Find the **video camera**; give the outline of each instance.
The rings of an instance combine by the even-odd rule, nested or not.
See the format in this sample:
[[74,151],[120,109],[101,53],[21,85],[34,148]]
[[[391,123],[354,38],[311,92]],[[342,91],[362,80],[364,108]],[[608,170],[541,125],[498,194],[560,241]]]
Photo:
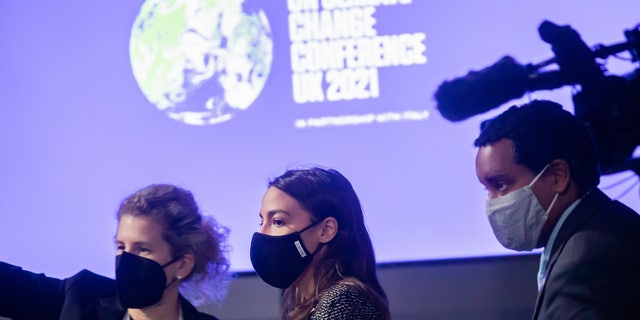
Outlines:
[[[441,83],[434,95],[437,102],[437,107],[443,117],[451,121],[460,121],[495,108],[513,99],[521,98],[526,92],[555,89],[567,85],[579,85],[581,90],[573,95],[574,110],[575,116],[585,123],[591,131],[597,146],[602,174],[610,174],[630,169],[640,176],[640,158],[633,158],[633,152],[640,143],[640,68],[626,75],[608,75],[597,61],[624,51],[630,52],[632,62],[640,62],[640,24],[624,32],[627,41],[608,46],[599,45],[592,49],[587,46],[576,31],[569,26],[560,26],[545,20],[539,27],[538,31],[542,40],[550,44],[555,56],[540,63],[522,65],[510,56],[505,56],[492,65],[479,71],[470,71],[466,76]],[[551,71],[545,71],[541,69],[556,63],[560,69]]]

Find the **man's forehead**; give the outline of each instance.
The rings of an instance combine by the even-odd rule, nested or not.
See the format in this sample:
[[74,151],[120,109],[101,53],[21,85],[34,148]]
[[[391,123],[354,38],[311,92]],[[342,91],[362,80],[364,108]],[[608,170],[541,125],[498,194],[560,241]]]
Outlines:
[[515,162],[515,155],[513,147],[513,142],[507,139],[503,139],[479,148],[476,160],[476,170],[479,178],[485,178],[503,176],[522,174],[526,174],[528,171],[526,167]]
[[502,139],[495,142],[483,146],[478,149],[477,160],[489,160],[489,162],[493,162],[498,161],[506,163],[511,163],[515,164],[515,160],[514,145],[512,140],[506,139]]

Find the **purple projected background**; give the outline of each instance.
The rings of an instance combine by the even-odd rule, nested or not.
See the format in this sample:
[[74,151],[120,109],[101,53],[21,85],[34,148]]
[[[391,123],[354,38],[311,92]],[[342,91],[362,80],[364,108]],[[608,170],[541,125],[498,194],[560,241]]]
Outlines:
[[[357,12],[374,17],[370,31],[390,41],[407,40],[414,50],[406,65],[388,66],[372,61],[365,69],[319,74],[340,81],[360,76],[367,81],[356,100],[330,94],[330,88],[313,86],[318,73],[292,70],[291,50],[297,40],[289,35],[288,18],[295,4],[314,3],[304,1],[270,1],[246,1],[245,6],[262,11],[268,21],[273,48],[269,73],[253,102],[232,110],[232,119],[211,125],[189,125],[171,118],[149,101],[134,76],[129,48],[133,26],[143,1],[73,1],[0,1],[0,87],[2,151],[0,163],[0,213],[0,259],[34,271],[64,278],[83,268],[113,276],[115,211],[122,197],[149,183],[170,182],[192,190],[204,212],[213,215],[231,230],[232,270],[250,270],[249,245],[252,233],[258,229],[258,211],[267,180],[289,168],[311,165],[331,166],[341,171],[351,180],[362,201],[379,262],[385,262],[511,254],[497,243],[484,216],[485,192],[475,177],[473,140],[477,135],[480,121],[502,112],[505,106],[460,123],[447,122],[437,113],[432,96],[439,83],[488,66],[507,53],[522,63],[539,62],[552,56],[551,48],[538,37],[537,26],[545,19],[575,28],[588,45],[623,42],[623,31],[640,23],[640,1],[620,1],[615,6],[605,1],[539,1],[532,5],[517,1],[400,1],[395,5],[359,8]],[[532,98],[552,98],[572,110],[571,87],[552,91],[540,91],[508,104],[520,103]],[[628,73],[636,66],[609,58],[607,67],[612,74]],[[637,187],[619,199],[638,211],[640,204]],[[309,95],[294,95],[298,77],[310,79]],[[605,192],[617,199],[637,178]],[[632,173],[604,177],[602,188]],[[309,102],[324,95],[323,102]],[[394,48],[408,48],[397,42]]]

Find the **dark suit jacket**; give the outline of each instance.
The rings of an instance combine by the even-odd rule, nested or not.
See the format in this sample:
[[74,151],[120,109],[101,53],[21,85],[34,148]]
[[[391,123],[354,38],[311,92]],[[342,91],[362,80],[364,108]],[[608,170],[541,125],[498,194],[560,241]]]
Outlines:
[[586,195],[570,215],[560,229],[551,251],[546,273],[546,281],[538,295],[533,319],[640,319],[640,215],[617,201],[613,201],[596,188]]
[[[115,280],[84,270],[69,278],[64,280],[47,277],[43,274],[32,273],[15,266],[0,262],[0,316],[8,317],[17,320],[46,320],[50,319],[79,320],[120,320],[124,317],[126,310],[120,306],[116,291]],[[198,310],[180,295],[181,304],[184,320],[216,320],[213,316],[198,312]]]

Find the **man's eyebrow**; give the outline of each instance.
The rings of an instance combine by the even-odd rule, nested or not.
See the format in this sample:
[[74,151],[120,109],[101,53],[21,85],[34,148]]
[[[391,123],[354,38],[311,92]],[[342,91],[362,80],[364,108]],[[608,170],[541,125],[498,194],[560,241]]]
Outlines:
[[497,174],[490,174],[486,176],[485,176],[484,180],[491,183],[492,182],[508,179],[509,179],[509,176],[506,174],[499,173]]

